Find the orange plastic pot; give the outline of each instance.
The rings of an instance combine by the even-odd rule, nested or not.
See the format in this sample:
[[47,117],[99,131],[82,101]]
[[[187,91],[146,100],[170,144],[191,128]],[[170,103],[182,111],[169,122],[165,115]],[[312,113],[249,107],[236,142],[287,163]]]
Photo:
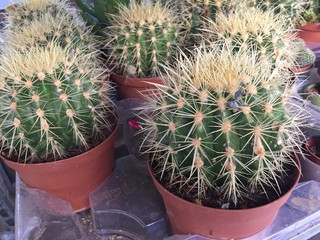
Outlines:
[[66,159],[53,162],[30,164],[17,163],[9,160],[2,157],[6,165],[15,170],[24,183],[29,187],[43,190],[57,197],[67,201],[71,204],[73,210],[78,211],[84,210],[90,207],[89,198],[89,194],[106,180],[112,171],[114,164],[114,147],[117,134],[118,124],[112,134],[104,141],[94,148],[82,154]]
[[[195,234],[204,236],[209,238],[220,239],[242,239],[256,234],[264,229],[273,222],[279,209],[288,199],[299,180],[301,175],[299,170],[296,171],[296,178],[295,182],[289,191],[276,200],[264,205],[255,208],[235,210],[231,209],[218,209],[206,207],[189,202],[176,196],[167,190],[156,180],[151,171],[149,163],[148,166],[150,174],[157,189],[162,196],[170,223],[172,230],[175,234]],[[300,162],[297,156],[296,161],[300,169]]]
[[156,86],[152,84],[162,84],[162,80],[161,79],[156,77],[154,78],[138,78],[132,77],[125,75],[118,75],[113,73],[112,75],[111,73],[111,80],[113,81],[117,84],[119,97],[120,99],[133,98],[137,98],[142,99],[143,95],[147,95],[151,93],[151,92],[158,91]]
[[307,23],[306,25],[302,26],[300,26],[300,28],[298,32],[298,37],[303,39],[305,42],[309,42],[320,43],[320,23]]

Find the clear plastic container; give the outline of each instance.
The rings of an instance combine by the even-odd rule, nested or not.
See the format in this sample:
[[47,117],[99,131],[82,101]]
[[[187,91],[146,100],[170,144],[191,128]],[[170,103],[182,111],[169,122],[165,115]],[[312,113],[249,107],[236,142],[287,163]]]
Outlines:
[[111,177],[100,187],[90,195],[90,199],[95,232],[100,235],[113,234],[121,235],[133,239],[162,239],[168,235],[168,225],[164,206],[160,195],[156,190],[150,177],[147,170],[146,162],[137,160],[132,155],[116,160],[116,167]]

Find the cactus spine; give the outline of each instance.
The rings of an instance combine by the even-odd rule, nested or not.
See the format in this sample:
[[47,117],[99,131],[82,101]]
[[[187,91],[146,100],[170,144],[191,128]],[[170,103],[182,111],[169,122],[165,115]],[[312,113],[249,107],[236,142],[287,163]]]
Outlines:
[[277,189],[278,177],[284,174],[284,164],[293,162],[290,153],[300,146],[298,136],[300,132],[298,127],[300,123],[299,116],[300,112],[290,113],[284,104],[288,104],[286,91],[279,88],[283,81],[284,75],[279,78],[271,75],[267,68],[272,68],[269,64],[259,61],[256,52],[237,51],[227,46],[211,48],[199,47],[193,54],[195,58],[187,59],[185,55],[181,54],[177,61],[176,66],[168,69],[165,76],[167,80],[164,86],[158,86],[163,94],[150,96],[149,103],[144,107],[146,122],[143,131],[146,135],[144,145],[149,147],[149,152],[153,154],[152,163],[155,168],[155,174],[162,180],[166,179],[170,184],[194,194],[196,202],[201,203],[206,192],[213,189],[228,201],[237,204],[239,198],[243,198],[249,193],[270,185]]
[[96,62],[88,55],[77,53],[53,43],[51,48],[38,48],[23,53],[12,51],[2,56],[0,70],[0,89],[1,95],[0,102],[1,108],[0,112],[1,140],[2,149],[7,149],[7,158],[16,157],[19,162],[29,162],[55,160],[65,157],[74,149],[88,149],[94,136],[106,136],[113,126],[109,122],[112,105],[107,95],[108,89],[107,82],[100,80],[105,71],[98,68]]
[[157,76],[158,72],[162,70],[163,64],[167,65],[171,60],[175,52],[178,41],[179,29],[180,27],[174,12],[167,6],[163,6],[158,2],[154,4],[149,3],[145,4],[140,4],[134,1],[128,6],[121,5],[118,15],[113,16],[110,29],[105,33],[111,38],[110,42],[107,46],[111,46],[112,55],[121,72],[140,77],[150,77]]

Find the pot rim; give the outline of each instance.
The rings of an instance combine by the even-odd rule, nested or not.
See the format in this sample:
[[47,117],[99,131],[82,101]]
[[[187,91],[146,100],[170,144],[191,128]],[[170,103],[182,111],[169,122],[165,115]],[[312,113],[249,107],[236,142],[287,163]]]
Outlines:
[[110,139],[116,134],[120,124],[119,117],[117,112],[115,112],[115,115],[117,122],[112,131],[110,135],[97,145],[94,147],[86,151],[74,156],[67,158],[61,159],[54,161],[45,162],[37,163],[22,163],[16,162],[4,156],[0,153],[0,159],[1,159],[9,164],[17,166],[36,166],[40,167],[53,165],[62,164],[66,162],[66,161],[70,162],[73,161],[77,161],[79,157],[84,157],[99,148],[102,147],[103,143],[107,142]]
[[287,191],[282,195],[276,199],[270,202],[257,207],[242,209],[228,209],[214,208],[206,206],[199,205],[186,200],[177,196],[162,186],[162,185],[155,177],[152,171],[151,167],[150,160],[147,161],[148,170],[151,177],[154,183],[156,183],[159,188],[161,188],[161,190],[165,192],[178,201],[182,201],[185,204],[193,206],[196,205],[199,209],[206,210],[213,209],[217,211],[218,212],[232,212],[236,213],[236,212],[240,213],[245,212],[256,211],[260,209],[266,208],[283,199],[289,193],[294,190],[294,189],[297,185],[300,179],[301,175],[301,164],[299,159],[296,153],[294,153],[294,157],[296,165],[298,166],[295,166],[297,176],[296,179],[293,184],[288,191]]

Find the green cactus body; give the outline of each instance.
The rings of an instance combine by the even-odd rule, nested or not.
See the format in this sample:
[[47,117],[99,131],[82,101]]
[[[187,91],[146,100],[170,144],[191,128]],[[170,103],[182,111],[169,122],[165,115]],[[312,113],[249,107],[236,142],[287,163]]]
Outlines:
[[0,112],[1,144],[3,149],[7,149],[7,157],[17,157],[19,162],[40,162],[68,157],[70,151],[78,149],[88,149],[94,136],[106,136],[113,125],[109,123],[112,105],[107,95],[108,89],[107,82],[102,81],[101,77],[104,71],[98,68],[89,55],[80,54],[53,44],[51,49],[39,48],[21,53],[13,51],[2,57],[0,71],[1,86],[0,90],[1,94],[0,102],[1,108]]
[[[272,67],[258,60],[258,55],[242,52],[234,53],[232,48],[224,46],[220,48],[196,49],[193,59],[186,59],[183,55],[178,59],[176,67],[168,69],[166,73],[167,81],[164,86],[159,86],[162,92],[160,97],[155,95],[145,107],[147,119],[143,130],[147,135],[145,142],[148,142],[149,150],[153,155],[152,162],[158,177],[169,180],[170,184],[186,188],[188,192],[194,193],[196,199],[199,203],[208,190],[214,188],[226,199],[236,204],[238,198],[267,185],[272,185],[277,189],[277,177],[284,172],[283,167],[285,163],[292,162],[290,154],[298,144],[294,141],[299,132],[297,117],[286,109],[286,93],[279,87],[283,80],[276,77],[271,77],[267,69]],[[150,140],[150,132],[155,133]]]
[[[86,27],[80,22],[61,12],[57,13],[53,15],[49,12],[41,12],[38,16],[27,23],[20,26],[16,26],[14,31],[10,28],[5,29],[4,32],[7,44],[12,48],[22,51],[29,49],[40,47],[48,48],[54,42],[59,43],[61,47],[71,47],[77,51],[86,53],[87,54],[91,53],[93,54],[97,53],[97,42],[91,34],[91,29]],[[11,15],[7,16],[10,20]]]
[[119,14],[113,17],[111,26],[106,33],[110,38],[110,44],[112,52],[112,56],[122,73],[133,75],[140,77],[150,77],[157,76],[159,71],[161,72],[163,65],[167,65],[171,60],[175,52],[178,41],[179,25],[173,11],[169,8],[158,3],[145,5],[132,2],[129,7],[125,6],[121,6],[119,10]]
[[[29,49],[40,47],[47,47],[54,42],[58,42],[63,47],[71,47],[77,51],[80,51],[89,54],[98,55],[98,45],[91,33],[91,28],[86,27],[84,22],[77,18],[75,12],[68,9],[69,5],[65,2],[61,0],[53,2],[49,0],[37,2],[30,0],[25,0],[19,5],[18,5],[11,10],[7,16],[7,25],[3,33],[5,37],[6,42],[10,47],[21,51],[25,51]],[[15,22],[16,14],[21,12],[26,15],[21,22]],[[38,14],[35,16],[31,13],[31,9]],[[55,11],[51,10],[59,7],[60,9]],[[27,14],[31,14],[32,17],[28,17]]]
[[44,12],[49,13],[54,16],[59,13],[63,13],[65,16],[69,16],[71,18],[75,17],[75,14],[73,14],[75,11],[67,0],[22,0],[17,4],[11,5],[7,7],[6,11],[9,13],[10,17],[7,22],[7,27],[13,30],[18,26],[22,26],[26,24],[29,24],[31,20],[38,19]]
[[203,31],[205,38],[210,39],[214,42],[220,41],[224,41],[235,50],[243,49],[258,52],[261,59],[262,60],[271,62],[274,66],[281,66],[281,70],[285,71],[294,65],[294,54],[289,49],[291,42],[295,40],[294,27],[281,15],[275,14],[271,11],[264,11],[260,8],[244,7],[238,8],[233,12],[226,15],[219,13],[215,22],[209,20],[208,29]]
[[268,1],[270,0],[256,0],[258,1],[253,0],[252,2],[251,0],[251,5],[256,7],[258,6],[267,11],[271,10],[275,12],[273,13],[287,15],[290,19],[294,21],[300,18],[303,13],[305,12],[310,1],[301,0],[295,1],[297,0],[281,0],[283,1],[274,0]]
[[304,41],[302,39],[298,38],[294,41],[292,42],[290,47],[292,52],[296,53],[295,54],[295,64],[294,69],[303,68],[311,65],[314,64],[316,58],[315,54],[311,49],[306,46]]

